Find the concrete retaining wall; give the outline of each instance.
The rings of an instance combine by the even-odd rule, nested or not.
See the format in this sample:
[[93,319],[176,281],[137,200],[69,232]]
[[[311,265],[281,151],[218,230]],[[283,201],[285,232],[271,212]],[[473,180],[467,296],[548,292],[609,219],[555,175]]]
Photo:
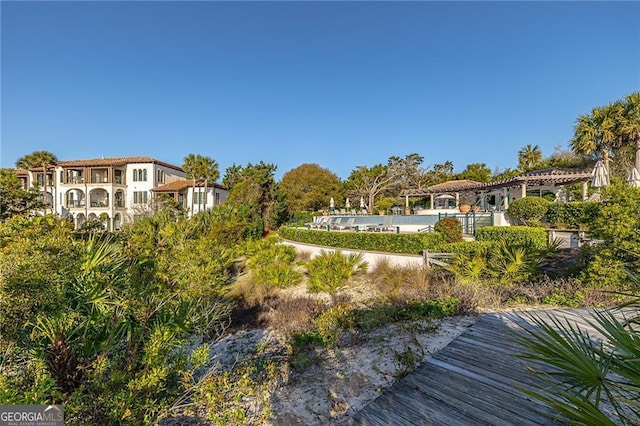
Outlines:
[[[419,255],[409,255],[385,253],[347,249],[340,249],[343,254],[358,253],[363,253],[363,258],[368,264],[368,271],[371,271],[379,260],[386,258],[393,266],[406,267],[420,267],[424,266],[423,256]],[[329,251],[333,252],[337,248],[300,243],[287,240],[283,240],[283,243],[294,247],[299,252],[309,252],[313,258],[319,255],[321,251]]]

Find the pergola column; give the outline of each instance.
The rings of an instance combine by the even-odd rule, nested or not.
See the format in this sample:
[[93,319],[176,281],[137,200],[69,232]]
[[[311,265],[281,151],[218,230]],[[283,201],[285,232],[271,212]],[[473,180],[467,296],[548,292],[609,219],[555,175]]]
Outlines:
[[508,193],[508,189],[507,188],[503,188],[503,200],[504,208],[506,211],[509,207]]
[[587,181],[583,181],[582,184],[582,200],[585,201],[588,199],[588,183]]
[[527,186],[526,182],[522,182],[521,186],[521,190],[522,198],[525,198],[526,196]]
[[432,194],[434,193],[430,194],[430,209],[433,210],[434,208],[434,194]]

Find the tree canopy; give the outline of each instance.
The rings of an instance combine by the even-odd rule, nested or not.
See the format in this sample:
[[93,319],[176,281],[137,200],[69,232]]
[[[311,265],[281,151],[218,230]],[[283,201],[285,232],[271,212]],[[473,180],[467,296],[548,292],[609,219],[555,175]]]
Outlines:
[[285,173],[280,182],[280,188],[284,191],[289,211],[293,214],[318,211],[329,206],[330,198],[343,200],[345,194],[342,183],[337,175],[327,169],[321,167],[317,164],[313,164],[305,163]]
[[57,163],[58,159],[57,159],[56,155],[48,151],[41,150],[39,151],[35,151],[30,154],[28,154],[17,159],[15,164],[17,168],[27,169],[37,167],[42,167],[44,171],[48,165]]
[[285,198],[283,193],[276,183],[274,177],[277,166],[261,162],[254,165],[250,163],[244,167],[234,165],[227,169],[223,181],[231,184],[227,203],[236,206],[242,206],[250,210],[253,216],[259,218],[263,221],[266,230],[285,222],[288,218],[288,211]]
[[475,181],[480,182],[490,182],[492,175],[492,173],[485,163],[472,163],[467,165],[466,169],[462,172],[456,175],[456,179],[466,179]]
[[[574,135],[571,141],[571,147],[575,153],[586,156],[592,160],[601,159],[608,170],[619,177],[624,178],[632,166],[640,169],[640,92],[634,92],[624,98],[603,106],[593,108],[589,114],[582,114],[578,116],[574,129]],[[612,158],[616,168],[610,165]]]
[[524,147],[518,152],[518,167],[523,171],[529,171],[538,168],[543,159],[542,152],[538,145],[533,146],[529,144]]
[[16,215],[23,215],[28,214],[44,207],[38,189],[23,189],[20,181],[13,169],[0,169],[0,221]]

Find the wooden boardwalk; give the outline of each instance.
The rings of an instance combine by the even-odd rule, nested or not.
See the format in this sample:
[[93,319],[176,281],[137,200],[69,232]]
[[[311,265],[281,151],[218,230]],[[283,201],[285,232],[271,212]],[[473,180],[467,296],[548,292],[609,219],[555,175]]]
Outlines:
[[[553,425],[558,423],[545,416],[550,410],[535,399],[525,394],[519,388],[534,389],[538,382],[526,369],[535,363],[516,356],[524,350],[512,341],[513,332],[523,331],[521,327],[531,327],[529,313],[505,313],[483,314],[475,324],[409,375],[399,381],[347,421],[347,425],[502,425]],[[598,334],[585,322],[590,316],[587,309],[573,310],[556,310],[532,312],[544,316],[548,314],[559,319],[566,319],[586,330],[594,338]]]

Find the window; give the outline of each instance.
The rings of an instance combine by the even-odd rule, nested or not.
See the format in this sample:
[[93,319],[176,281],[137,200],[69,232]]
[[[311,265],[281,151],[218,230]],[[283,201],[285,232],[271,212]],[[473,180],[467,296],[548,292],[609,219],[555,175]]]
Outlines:
[[203,204],[204,197],[202,196],[204,195],[203,192],[196,192],[194,195],[194,203],[197,204]]
[[146,204],[148,200],[148,193],[145,191],[134,191],[133,194],[133,203],[136,204]]
[[147,181],[147,170],[145,169],[134,169],[133,172],[133,181]]
[[220,193],[215,193],[215,203],[216,205],[220,204]]
[[164,183],[165,179],[165,176],[164,171],[160,170],[157,170],[157,175],[156,177],[157,183]]

